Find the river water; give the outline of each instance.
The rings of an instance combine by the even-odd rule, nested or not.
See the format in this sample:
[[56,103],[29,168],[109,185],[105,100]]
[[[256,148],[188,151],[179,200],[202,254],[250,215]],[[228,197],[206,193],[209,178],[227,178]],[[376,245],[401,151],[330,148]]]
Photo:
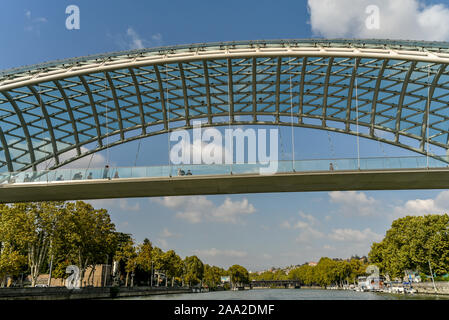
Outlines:
[[309,289],[253,289],[255,290],[231,291],[226,291],[199,293],[175,294],[147,296],[127,298],[125,299],[140,300],[392,300],[417,299],[422,300],[449,299],[449,296],[441,296],[416,294],[410,295],[363,292],[358,292],[347,290],[331,290]]

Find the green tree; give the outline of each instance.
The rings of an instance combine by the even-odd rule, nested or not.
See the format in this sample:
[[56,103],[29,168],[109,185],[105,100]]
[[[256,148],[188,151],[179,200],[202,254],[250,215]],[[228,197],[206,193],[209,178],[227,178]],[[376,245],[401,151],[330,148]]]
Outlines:
[[113,258],[114,253],[117,245],[117,235],[115,231],[115,225],[112,223],[109,215],[105,209],[94,209],[90,204],[80,201],[66,203],[64,214],[64,219],[60,220],[60,226],[53,245],[58,254],[57,261],[61,261],[64,263],[76,264],[80,269],[80,278],[83,279],[86,269],[105,262],[109,258]]
[[196,256],[192,256],[190,257],[186,257],[184,260],[184,271],[183,273],[184,279],[188,284],[189,286],[193,286],[198,284],[199,283],[200,283],[203,278],[204,272],[204,266],[201,260]]
[[347,279],[349,283],[354,283],[354,285],[358,277],[364,275],[366,271],[366,269],[368,265],[364,263],[358,259],[351,259],[349,263],[349,270],[348,274]]
[[449,218],[448,214],[440,215],[435,215],[415,216],[407,216],[394,221],[383,240],[379,243],[373,243],[369,256],[370,262],[376,264],[384,273],[394,277],[402,277],[405,270],[417,270],[428,274],[430,271],[429,264],[430,262],[433,272],[439,275],[449,273]]
[[137,262],[137,250],[135,246],[134,242],[130,236],[126,241],[121,243],[115,255],[114,259],[119,263],[124,263],[124,269],[126,273],[125,286],[128,286],[129,277],[130,273],[134,272],[136,268]]
[[165,252],[162,258],[164,262],[163,261],[165,272],[166,270],[166,275],[168,279],[171,279],[171,286],[175,285],[174,284],[175,278],[179,279],[182,275],[183,269],[183,262],[181,258],[172,250],[168,250],[170,251]]
[[249,274],[247,270],[247,269],[242,266],[238,265],[232,265],[228,270],[229,274],[231,278],[231,282],[234,286],[238,286],[249,283]]
[[293,270],[289,273],[289,279],[300,281],[303,285],[311,286],[311,285],[315,284],[315,282],[314,267],[311,266],[307,264],[304,264]]
[[204,268],[204,283],[210,288],[216,288],[221,282],[221,276],[224,276],[226,272],[223,269],[216,266],[211,266],[207,264],[206,264]]
[[26,263],[27,257],[17,250],[15,250],[8,244],[1,248],[0,257],[0,276],[2,287],[6,284],[6,275],[14,276],[19,274],[22,268]]
[[145,238],[142,244],[138,247],[136,260],[137,264],[141,269],[149,274],[153,271],[153,248],[152,244],[149,239]]
[[158,247],[153,247],[152,253],[153,265],[154,270],[157,272],[157,286],[159,286],[161,281],[160,276],[161,272],[165,272],[168,267],[165,260],[164,259],[164,252]]
[[10,248],[17,248],[26,252],[28,265],[30,269],[31,279],[31,285],[34,286],[43,266],[47,261],[48,253],[54,240],[64,207],[63,202],[41,202],[39,203],[18,203],[11,205],[2,205],[0,208],[0,242],[8,244]]

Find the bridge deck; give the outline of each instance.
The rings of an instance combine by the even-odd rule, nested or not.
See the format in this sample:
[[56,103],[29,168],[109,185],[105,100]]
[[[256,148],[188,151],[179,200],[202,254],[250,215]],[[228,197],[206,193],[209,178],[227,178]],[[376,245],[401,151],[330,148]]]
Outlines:
[[449,189],[449,168],[429,169],[368,170],[282,173],[271,175],[248,174],[228,175],[198,175],[174,177],[102,179],[43,182],[0,184],[0,203],[31,201],[70,200],[118,198],[169,196],[229,194],[323,191],[348,190],[393,190],[416,189]]

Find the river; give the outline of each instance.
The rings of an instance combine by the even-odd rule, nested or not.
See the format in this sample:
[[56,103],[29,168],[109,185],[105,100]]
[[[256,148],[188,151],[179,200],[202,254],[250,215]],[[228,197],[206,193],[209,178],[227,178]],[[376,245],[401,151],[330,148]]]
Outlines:
[[414,299],[423,300],[437,300],[441,299],[448,300],[449,296],[424,295],[420,294],[407,295],[401,294],[371,293],[373,292],[358,292],[347,290],[331,290],[309,289],[253,289],[255,290],[232,291],[224,291],[200,293],[175,294],[147,296],[126,298],[121,299],[144,300],[410,300]]

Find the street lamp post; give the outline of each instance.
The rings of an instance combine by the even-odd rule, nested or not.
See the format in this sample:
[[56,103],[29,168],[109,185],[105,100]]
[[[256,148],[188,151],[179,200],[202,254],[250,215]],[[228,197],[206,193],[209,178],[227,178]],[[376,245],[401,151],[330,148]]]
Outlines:
[[152,289],[153,285],[153,272],[154,274],[153,265],[153,260],[151,263],[151,278],[150,276],[151,282],[150,286]]
[[107,257],[105,266],[104,271],[104,287],[106,287],[107,283],[106,284],[107,280],[107,268],[109,256],[110,255],[106,254]]

